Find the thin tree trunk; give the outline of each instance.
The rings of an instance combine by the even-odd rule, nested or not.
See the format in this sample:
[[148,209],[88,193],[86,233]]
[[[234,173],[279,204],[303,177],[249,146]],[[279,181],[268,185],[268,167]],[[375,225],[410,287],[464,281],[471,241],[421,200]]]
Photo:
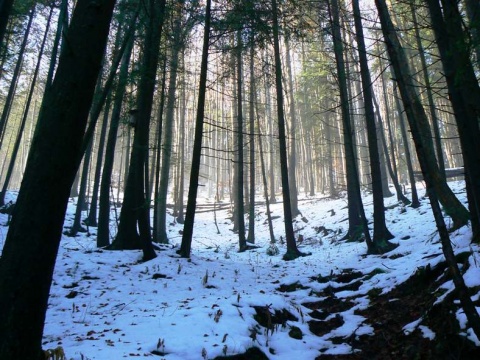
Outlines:
[[158,209],[156,221],[157,241],[161,243],[167,244],[169,240],[167,235],[166,222],[167,204],[168,190],[172,153],[173,131],[175,113],[175,107],[177,87],[177,83],[179,60],[179,56],[183,46],[183,39],[180,38],[182,30],[181,27],[181,14],[178,12],[174,25],[174,36],[172,44],[172,56],[170,60],[170,75],[167,98],[165,123],[162,127],[163,138],[161,171],[157,203]]
[[98,194],[100,186],[100,181],[102,170],[103,159],[105,144],[109,116],[110,112],[111,100],[111,95],[109,95],[106,101],[103,119],[98,147],[97,155],[95,172],[94,177],[94,183],[88,217],[85,219],[85,223],[89,226],[95,227],[98,225],[97,220]]
[[339,11],[338,0],[329,0],[328,4],[332,29],[332,33],[340,94],[340,102],[343,131],[343,137],[345,153],[347,185],[347,192],[349,212],[349,228],[346,237],[351,241],[358,241],[363,233],[367,243],[368,248],[374,248],[370,235],[361,197],[357,167],[355,161],[355,152],[353,146],[353,132],[350,114],[347,86],[347,81],[343,56],[343,45],[340,30]]
[[243,86],[242,55],[242,51],[243,47],[240,30],[237,30],[236,68],[237,74],[236,80],[237,92],[237,107],[236,140],[237,138],[236,147],[237,154],[236,173],[236,204],[235,204],[238,227],[239,241],[239,252],[245,251],[247,247],[245,234],[244,205],[244,191],[243,187],[244,179],[244,174],[243,133],[243,109],[242,90]]
[[295,217],[301,213],[298,208],[298,191],[296,177],[296,154],[297,150],[296,139],[297,126],[294,92],[294,86],[290,53],[290,45],[288,37],[285,37],[285,43],[286,63],[289,87],[290,113],[290,144],[288,166],[289,179],[292,217]]
[[[377,102],[375,97],[373,97],[373,101],[376,109],[377,121],[378,126],[377,133],[379,137],[379,143],[383,150],[380,155],[384,157],[384,162],[386,165],[393,183],[396,190],[398,200],[403,202],[405,206],[406,205],[410,204],[410,201],[404,196],[395,171],[392,166],[393,161],[391,159],[389,155],[384,131],[382,130],[383,124],[382,126],[382,121],[380,108]],[[393,155],[392,157],[394,160],[395,158]]]
[[201,159],[204,120],[205,100],[207,85],[208,57],[209,47],[211,8],[211,0],[206,0],[206,7],[205,20],[200,77],[195,132],[191,171],[186,213],[184,228],[182,238],[181,246],[179,253],[182,257],[189,258],[190,256],[193,233],[198,185]]
[[253,35],[252,37],[250,47],[250,62],[249,67],[250,67],[249,112],[249,158],[250,176],[249,181],[250,191],[249,193],[250,197],[249,204],[249,221],[247,241],[251,243],[255,243],[255,137],[254,130],[255,132],[254,121],[254,105],[256,102],[254,71],[254,46]]
[[[134,42],[132,35],[127,42],[127,46],[123,55],[118,76],[118,83],[115,91],[115,95],[105,151],[105,158],[100,185],[99,204],[99,210],[97,236],[97,247],[109,246],[110,242],[109,220],[110,218],[110,189],[113,170],[115,151],[116,144],[121,111],[124,95],[125,95],[129,64]],[[136,16],[134,16],[131,21],[130,29],[134,29],[136,21]]]
[[46,89],[50,87],[52,82],[56,65],[60,41],[61,40],[64,28],[66,28],[68,16],[68,0],[61,0],[60,6],[60,10],[57,22],[57,27],[54,41],[51,52],[49,68],[45,85]]
[[283,260],[292,260],[304,255],[298,249],[295,240],[292,219],[293,219],[290,199],[289,182],[287,160],[287,154],[286,137],[285,122],[284,105],[282,79],[282,70],[279,43],[279,34],[278,11],[276,0],[272,0],[273,26],[274,57],[275,61],[275,80],[277,100],[277,114],[279,137],[279,146],[283,204],[285,231],[287,250]]
[[382,187],[378,143],[373,102],[373,94],[372,83],[369,70],[360,11],[358,0],[352,0],[355,26],[361,72],[361,78],[365,111],[365,116],[369,148],[370,162],[372,180],[373,200],[373,212],[374,228],[372,242],[367,244],[369,254],[381,254],[389,251],[397,246],[387,241],[394,237],[387,228],[385,217],[385,209],[383,201],[383,192]]
[[167,62],[165,58],[163,59],[162,80],[160,95],[160,103],[157,112],[157,133],[156,135],[157,139],[156,148],[157,156],[156,154],[155,175],[154,195],[153,230],[153,242],[159,242],[158,236],[157,225],[157,221],[155,220],[158,216],[158,199],[160,176],[160,166],[161,156],[160,156],[162,137],[163,119],[165,100],[166,76],[166,72]]
[[404,145],[405,156],[405,160],[407,165],[407,170],[411,188],[412,196],[412,201],[410,206],[413,208],[419,208],[420,204],[416,187],[416,182],[413,169],[412,158],[406,128],[405,121],[397,92],[397,87],[394,82],[394,96],[397,110],[399,117],[400,128]]

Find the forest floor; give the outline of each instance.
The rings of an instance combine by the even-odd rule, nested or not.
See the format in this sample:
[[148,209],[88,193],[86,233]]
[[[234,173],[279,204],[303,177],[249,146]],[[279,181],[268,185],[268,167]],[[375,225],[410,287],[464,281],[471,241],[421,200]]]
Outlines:
[[[444,259],[427,198],[422,195],[420,209],[402,206],[394,197],[385,199],[387,224],[398,247],[384,255],[367,255],[365,243],[342,241],[348,226],[345,198],[302,197],[299,206],[302,214],[293,221],[300,251],[312,254],[289,262],[282,260],[285,250],[281,202],[271,206],[277,243],[270,244],[264,206],[260,198],[255,217],[255,249],[238,253],[238,235],[233,232],[228,203],[213,207],[213,201],[204,194],[202,211],[197,213],[191,259],[180,259],[176,253],[181,239],[182,226],[168,215],[170,245],[159,246],[156,259],[143,263],[140,251],[107,251],[95,247],[95,228],[90,228],[74,237],[63,236],[53,279],[44,333],[43,349],[63,348],[69,360],[114,360],[123,358],[171,360],[241,359],[300,360],[331,359],[480,359],[480,342],[469,327],[458,301]],[[470,243],[471,229],[464,227],[450,234],[457,259],[476,306],[480,312],[480,247]],[[8,215],[0,214],[0,250],[8,228]],[[73,220],[76,201],[72,199],[68,207],[65,223],[65,234]],[[463,182],[451,182],[451,186],[462,201],[466,199]],[[364,194],[367,217],[372,217],[371,195]],[[116,230],[115,212],[112,212],[112,235]],[[16,193],[9,193],[9,198],[14,201]]]

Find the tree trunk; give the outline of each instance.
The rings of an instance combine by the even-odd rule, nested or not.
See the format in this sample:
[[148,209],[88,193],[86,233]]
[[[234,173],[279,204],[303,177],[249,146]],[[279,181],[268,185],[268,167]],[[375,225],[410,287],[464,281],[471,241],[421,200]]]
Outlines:
[[100,133],[99,140],[97,155],[95,172],[94,177],[94,183],[88,217],[85,219],[85,223],[89,226],[95,227],[98,225],[97,220],[98,194],[100,185],[100,179],[102,171],[103,157],[104,153],[105,143],[106,136],[110,111],[111,101],[111,96],[108,96],[105,106],[103,120]]
[[68,25],[67,20],[68,22],[68,0],[61,0],[60,6],[60,10],[59,15],[57,21],[57,27],[54,42],[51,51],[49,69],[45,83],[45,87],[46,89],[50,87],[53,79],[54,73],[56,67],[57,57],[60,41],[62,37],[63,31]]
[[198,97],[194,143],[192,158],[192,163],[185,221],[181,245],[179,253],[182,257],[189,258],[190,256],[193,233],[193,229],[195,216],[196,202],[201,159],[204,119],[205,99],[207,88],[208,54],[209,48],[211,9],[211,0],[207,0],[206,4],[206,8],[202,56]]
[[370,236],[367,221],[364,214],[364,210],[360,191],[359,180],[355,158],[355,152],[353,146],[353,131],[350,116],[349,104],[347,86],[347,80],[343,55],[343,44],[341,40],[338,0],[330,0],[328,3],[331,23],[337,72],[340,94],[340,102],[343,130],[346,167],[348,205],[349,211],[349,229],[346,237],[351,241],[356,241],[360,239],[363,232],[369,249],[373,246]]
[[[99,199],[99,210],[97,236],[97,247],[109,246],[110,242],[109,222],[110,216],[110,188],[113,169],[116,144],[121,111],[124,95],[125,95],[129,64],[134,42],[134,37],[130,35],[125,52],[123,55],[118,77],[118,82],[115,93],[114,101],[108,134],[105,152],[105,159],[101,179]],[[136,21],[136,15],[132,18],[130,27],[133,31]]]
[[296,155],[297,149],[296,140],[297,124],[295,107],[294,88],[293,90],[294,85],[292,72],[292,68],[290,54],[290,44],[287,36],[285,40],[286,65],[287,69],[289,89],[290,113],[290,130],[289,134],[290,140],[290,145],[288,163],[288,172],[290,189],[289,189],[291,201],[291,209],[293,218],[302,213],[298,210],[298,191],[296,177]]
[[178,161],[178,189],[178,193],[176,202],[178,205],[178,213],[176,219],[178,223],[183,224],[184,222],[184,187],[185,179],[184,181],[185,165],[185,130],[186,104],[186,87],[185,76],[183,73],[182,90],[181,100],[180,117],[179,132]]
[[151,241],[150,228],[150,204],[146,202],[148,189],[145,180],[149,142],[149,131],[157,67],[159,57],[160,43],[165,7],[165,0],[151,0],[148,4],[148,25],[145,39],[140,80],[138,88],[137,109],[135,127],[135,133],[127,181],[125,188],[124,200],[120,215],[120,221],[117,236],[110,248],[115,249],[141,248],[143,252],[143,259],[147,261],[156,257]]
[[275,58],[275,80],[277,100],[277,113],[279,137],[279,147],[281,172],[282,190],[284,217],[285,231],[287,251],[283,258],[285,260],[292,260],[304,254],[299,251],[297,247],[294,235],[290,192],[287,161],[286,133],[285,126],[284,103],[283,95],[282,72],[279,43],[279,29],[277,4],[276,0],[272,0],[273,24],[274,60]]
[[237,107],[236,140],[237,138],[236,147],[237,154],[236,173],[236,204],[235,204],[238,228],[239,240],[239,252],[245,251],[247,247],[245,234],[244,205],[244,190],[243,188],[244,176],[243,133],[243,109],[242,90],[243,86],[242,55],[242,51],[243,47],[240,30],[237,30],[237,47],[236,51],[237,79],[236,77],[237,85]]
[[394,237],[387,228],[385,217],[385,209],[383,199],[378,143],[373,102],[373,96],[372,83],[368,66],[368,62],[361,19],[361,15],[358,0],[352,0],[352,5],[353,9],[357,43],[358,49],[361,72],[361,78],[365,111],[365,116],[369,148],[370,162],[372,180],[373,202],[373,212],[374,228],[372,242],[367,244],[369,254],[381,254],[389,251],[397,246],[387,241]]
[[427,96],[432,126],[434,131],[434,140],[435,142],[437,159],[440,172],[445,176],[445,162],[443,154],[441,138],[437,115],[433,98],[432,89],[430,82],[427,65],[425,57],[425,52],[422,44],[419,27],[416,14],[416,10],[413,3],[411,1],[410,6],[415,33],[415,36],[418,49],[418,53],[420,60],[422,69],[423,79]]
[[254,130],[255,132],[254,121],[254,105],[256,102],[254,71],[254,46],[253,35],[252,37],[250,47],[250,72],[249,117],[249,165],[250,169],[249,176],[250,174],[249,183],[250,189],[249,193],[250,197],[249,204],[249,221],[247,241],[251,243],[255,243],[255,137]]
[[167,98],[165,123],[162,127],[163,138],[161,171],[157,203],[158,209],[156,221],[157,241],[166,245],[169,241],[167,234],[166,224],[167,202],[170,171],[172,154],[173,130],[175,114],[175,107],[177,87],[177,77],[179,62],[179,56],[182,50],[184,40],[180,38],[182,30],[181,27],[181,13],[178,13],[174,25],[174,36],[172,46],[172,56],[170,60],[170,75]]
[[154,193],[153,232],[153,242],[159,242],[158,235],[157,227],[158,207],[158,199],[160,176],[160,165],[161,157],[160,155],[162,138],[163,120],[165,100],[166,76],[166,72],[167,62],[165,58],[163,58],[162,75],[162,79],[160,95],[160,103],[157,112],[157,134],[156,151],[155,178]]
[[98,0],[94,8],[88,0],[78,0],[68,32],[69,48],[62,51],[55,80],[50,88],[46,90],[28,161],[0,262],[0,356],[1,360],[16,360],[21,359],[38,360],[45,359],[41,347],[43,329],[51,282],[70,190],[82,155],[80,151],[95,86],[108,35],[109,27],[115,0]]

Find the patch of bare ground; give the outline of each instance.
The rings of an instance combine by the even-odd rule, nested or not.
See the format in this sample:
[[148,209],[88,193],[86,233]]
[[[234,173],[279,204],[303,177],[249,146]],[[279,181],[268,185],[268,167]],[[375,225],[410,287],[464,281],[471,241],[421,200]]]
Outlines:
[[[387,294],[371,291],[369,295],[372,303],[367,309],[355,312],[366,318],[366,323],[374,327],[374,334],[358,336],[353,335],[348,338],[330,339],[332,342],[347,343],[354,349],[353,353],[344,355],[331,355],[321,354],[315,359],[338,359],[347,360],[370,359],[397,359],[419,360],[424,359],[447,360],[461,360],[480,359],[480,348],[464,336],[455,315],[459,308],[456,293],[452,292],[446,296],[442,302],[435,304],[436,301],[444,292],[438,290],[440,285],[450,279],[449,272],[444,263],[433,268],[427,267],[419,270],[408,280],[395,288]],[[433,339],[426,338],[419,327],[410,333],[406,333],[403,329],[406,325],[420,319],[419,325],[425,326],[436,335]],[[323,302],[321,312],[326,313],[334,313],[338,311],[338,302],[332,302],[330,309],[327,302]],[[476,306],[480,305],[478,300]]]

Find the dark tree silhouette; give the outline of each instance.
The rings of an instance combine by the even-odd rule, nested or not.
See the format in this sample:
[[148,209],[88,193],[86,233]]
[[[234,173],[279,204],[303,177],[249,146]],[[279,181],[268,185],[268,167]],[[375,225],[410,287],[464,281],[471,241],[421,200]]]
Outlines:
[[81,147],[84,133],[103,54],[105,49],[115,0],[98,0],[93,7],[90,0],[78,0],[67,35],[70,44],[62,50],[56,76],[52,85],[45,93],[25,172],[0,262],[0,348],[0,359],[5,360],[15,360],[19,359],[40,360],[45,358],[41,348],[42,335],[51,282],[70,190],[81,159]]

